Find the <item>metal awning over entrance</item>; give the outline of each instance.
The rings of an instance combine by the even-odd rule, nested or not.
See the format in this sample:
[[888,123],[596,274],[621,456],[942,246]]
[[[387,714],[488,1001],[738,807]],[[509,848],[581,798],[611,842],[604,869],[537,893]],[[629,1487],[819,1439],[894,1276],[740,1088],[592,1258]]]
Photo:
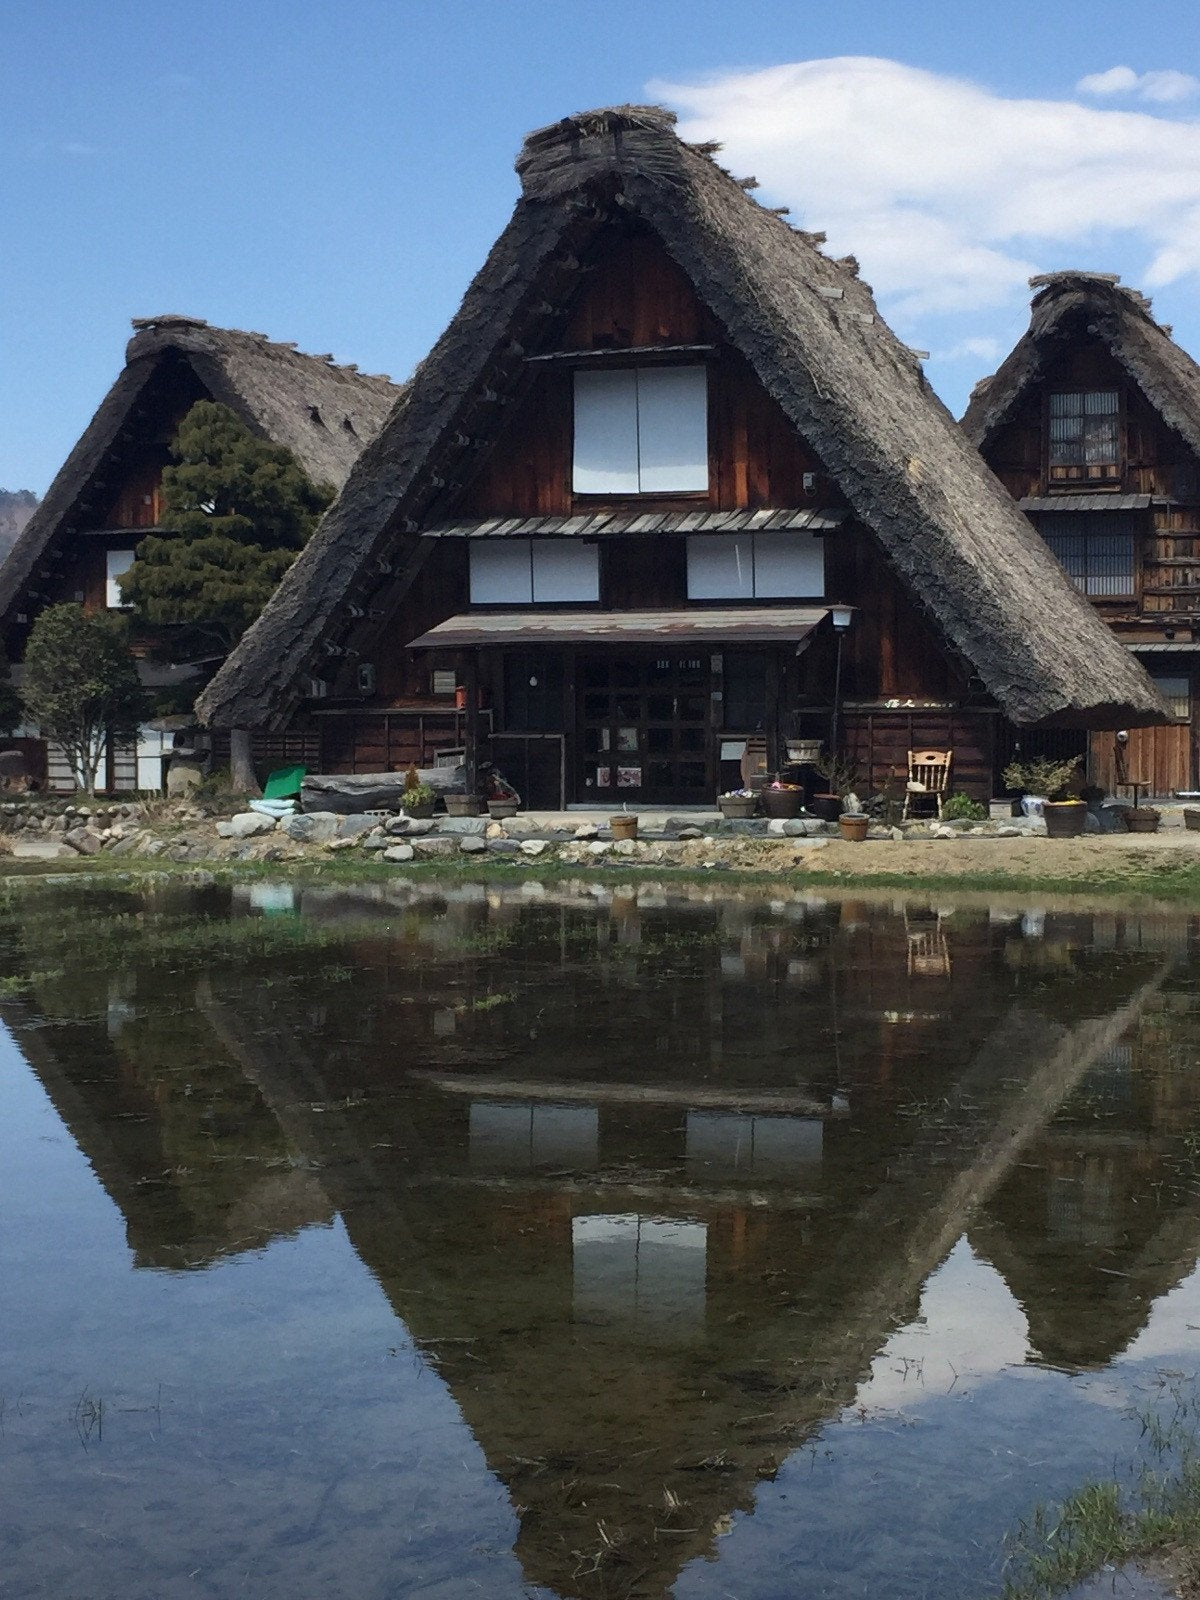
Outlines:
[[450,618],[410,642],[409,650],[476,648],[490,646],[552,644],[596,645],[645,644],[659,647],[765,643],[802,644],[829,614],[828,607],[693,608],[672,610],[608,612],[585,610],[467,612]]
[[474,539],[558,537],[575,537],[593,540],[640,534],[691,533],[740,533],[778,531],[808,531],[815,534],[832,533],[849,517],[848,508],[809,508],[707,511],[599,511],[573,515],[515,518],[497,517],[433,525],[421,530],[421,538],[463,538]]

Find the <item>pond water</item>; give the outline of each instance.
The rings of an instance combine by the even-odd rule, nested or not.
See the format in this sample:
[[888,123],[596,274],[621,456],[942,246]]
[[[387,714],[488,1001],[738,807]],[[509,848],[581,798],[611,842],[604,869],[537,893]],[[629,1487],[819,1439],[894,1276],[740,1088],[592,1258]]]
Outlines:
[[1001,1592],[1006,1534],[1035,1508],[1136,1455],[1144,1414],[1190,1391],[1200,1349],[1200,920],[716,892],[698,887],[521,884],[507,883],[107,888],[14,884],[0,904],[0,1593],[14,1597],[549,1597],[957,1597]]

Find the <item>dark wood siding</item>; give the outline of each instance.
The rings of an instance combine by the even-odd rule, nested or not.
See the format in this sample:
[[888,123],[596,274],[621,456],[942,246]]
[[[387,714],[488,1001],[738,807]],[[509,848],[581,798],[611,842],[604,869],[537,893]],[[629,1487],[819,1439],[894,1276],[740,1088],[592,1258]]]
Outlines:
[[[842,504],[842,498],[825,475],[815,454],[805,445],[741,357],[725,347],[720,326],[705,309],[678,268],[655,241],[636,236],[609,247],[591,267],[574,312],[556,345],[563,350],[613,350],[702,343],[714,347],[710,368],[710,487],[700,496],[652,497],[657,508],[697,506],[722,509]],[[563,515],[595,507],[599,501],[571,494],[572,376],[570,368],[533,363],[496,446],[492,448],[457,506],[455,515]]]

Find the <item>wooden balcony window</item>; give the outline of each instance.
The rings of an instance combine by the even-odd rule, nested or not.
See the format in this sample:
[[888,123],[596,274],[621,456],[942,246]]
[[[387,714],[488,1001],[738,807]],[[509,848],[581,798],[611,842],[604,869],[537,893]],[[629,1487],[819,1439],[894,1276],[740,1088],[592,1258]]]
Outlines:
[[1109,483],[1120,480],[1122,473],[1121,422],[1120,394],[1116,391],[1056,392],[1048,397],[1047,456],[1048,480],[1051,484]]
[[1153,671],[1150,676],[1174,717],[1181,722],[1191,722],[1191,690],[1190,679],[1187,674],[1163,674]]
[[1069,531],[1052,526],[1043,530],[1043,538],[1069,578],[1082,593],[1093,599],[1130,599],[1136,594],[1135,543],[1133,531]]

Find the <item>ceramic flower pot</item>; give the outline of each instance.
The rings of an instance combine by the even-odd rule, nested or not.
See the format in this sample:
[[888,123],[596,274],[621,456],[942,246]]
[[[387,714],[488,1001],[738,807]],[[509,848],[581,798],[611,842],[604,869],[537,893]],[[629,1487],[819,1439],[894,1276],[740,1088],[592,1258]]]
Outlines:
[[843,813],[838,817],[839,829],[842,837],[848,841],[855,842],[862,842],[866,840],[870,819],[866,813]]
[[718,802],[719,809],[726,819],[737,819],[744,820],[752,818],[755,814],[757,803],[756,797],[722,797]]
[[816,794],[810,798],[808,809],[813,816],[825,821],[834,821],[838,819],[841,813],[841,801],[839,796],[835,794]]
[[794,818],[803,815],[805,795],[803,788],[777,788],[768,787],[762,791],[762,800],[767,816],[774,818]]
[[516,816],[519,806],[516,800],[494,800],[488,802],[488,812],[493,819],[500,820]]
[[433,817],[435,801],[431,800],[425,801],[411,801],[406,799],[401,803],[405,815],[413,819],[427,819]]
[[472,817],[480,814],[480,803],[477,797],[473,795],[465,795],[449,794],[444,797],[448,815],[458,817]]
[[1047,800],[1043,808],[1043,816],[1046,823],[1048,836],[1054,838],[1065,838],[1078,837],[1084,833],[1088,806],[1081,800],[1055,801]]

